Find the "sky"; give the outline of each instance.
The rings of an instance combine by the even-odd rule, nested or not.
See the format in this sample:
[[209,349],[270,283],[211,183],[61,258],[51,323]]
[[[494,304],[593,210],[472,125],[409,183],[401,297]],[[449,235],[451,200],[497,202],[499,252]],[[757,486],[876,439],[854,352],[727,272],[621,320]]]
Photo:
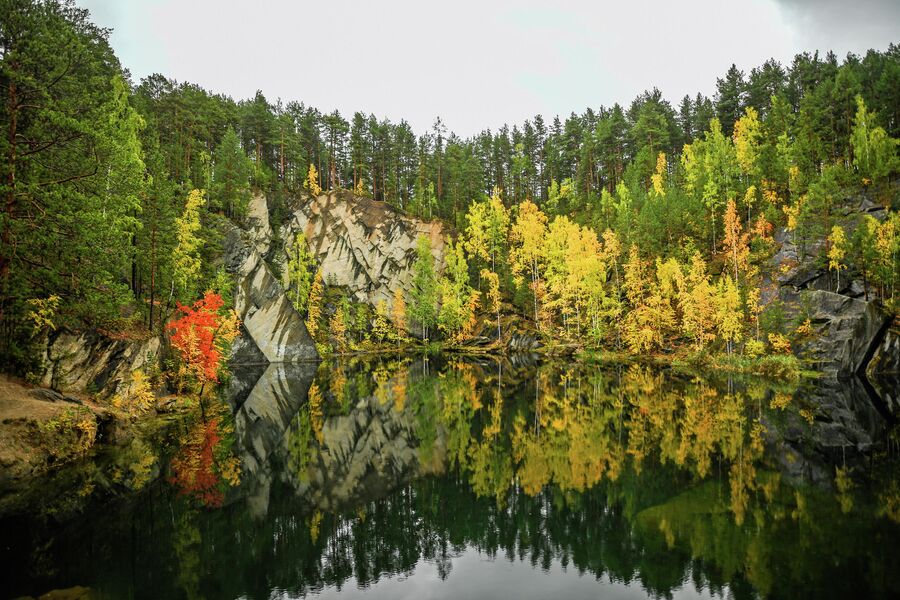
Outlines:
[[337,108],[348,120],[356,110],[397,122],[404,118],[421,134],[440,116],[449,130],[464,137],[541,114],[547,119],[618,102],[626,106],[640,92],[657,86],[674,105],[686,94],[714,94],[716,81],[733,62],[746,73],[771,57],[787,64],[798,51],[833,50],[840,57],[900,42],[900,0],[704,0],[658,1],[555,0],[551,2],[491,0],[315,0],[258,0],[254,2],[223,0],[76,0],[100,26],[112,28],[111,44],[135,81],[157,72],[180,81],[188,81],[239,100],[262,90],[270,102],[297,100],[328,113]]

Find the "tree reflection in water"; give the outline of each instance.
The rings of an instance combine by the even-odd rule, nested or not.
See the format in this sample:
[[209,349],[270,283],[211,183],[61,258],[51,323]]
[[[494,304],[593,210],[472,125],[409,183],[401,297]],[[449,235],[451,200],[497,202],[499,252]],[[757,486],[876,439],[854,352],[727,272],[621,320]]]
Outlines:
[[[111,597],[134,595],[268,598],[275,594],[300,595],[351,585],[366,587],[395,576],[413,576],[427,562],[444,581],[436,596],[464,595],[467,582],[451,576],[454,564],[470,552],[558,574],[555,565],[617,584],[627,584],[649,596],[668,596],[686,586],[735,597],[888,597],[900,595],[900,576],[892,558],[900,547],[900,486],[890,453],[894,432],[865,398],[860,401],[850,385],[827,388],[681,376],[640,366],[603,367],[548,363],[518,368],[490,361],[413,357],[321,365],[316,373],[271,367],[235,401],[235,435],[242,464],[242,484],[226,492],[223,507],[213,511],[159,486],[121,511],[86,520],[58,535],[53,550],[66,555],[64,539],[91,531],[97,550],[91,562],[73,553],[55,559],[70,566],[47,581],[66,582],[77,574]],[[825,393],[842,411],[828,415],[820,398]],[[866,435],[868,452],[862,455],[852,444]]]

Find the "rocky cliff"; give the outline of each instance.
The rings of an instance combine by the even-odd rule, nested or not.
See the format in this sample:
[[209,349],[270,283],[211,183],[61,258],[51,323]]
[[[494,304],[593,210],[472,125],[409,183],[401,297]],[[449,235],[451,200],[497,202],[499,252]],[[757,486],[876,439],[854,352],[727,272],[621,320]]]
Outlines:
[[[763,282],[762,296],[763,304],[779,303],[783,310],[787,329],[795,327],[800,319],[809,319],[813,332],[795,348],[797,354],[823,373],[842,377],[867,373],[876,377],[891,370],[898,360],[888,357],[893,347],[884,344],[890,317],[878,302],[866,298],[865,287],[859,272],[851,266],[841,277],[840,286],[822,258],[825,239],[817,239],[798,245],[792,232],[782,229],[774,235],[778,248],[768,267],[773,276]],[[881,220],[885,217],[885,208],[861,196],[847,199],[835,209],[835,219],[850,235],[865,214]],[[883,346],[878,363],[871,363],[876,350]]]
[[93,331],[78,333],[64,331],[53,335],[49,339],[43,359],[44,371],[39,384],[56,390],[110,394],[127,394],[131,389],[133,371],[150,367],[160,358],[161,342],[159,337],[152,337],[143,341],[115,340]]
[[[232,357],[234,363],[273,363],[315,360],[318,355],[302,319],[287,300],[280,282],[262,257],[269,251],[272,237],[265,197],[256,194],[251,202],[247,221],[243,229],[232,225],[226,234],[223,251],[225,266],[235,279],[235,307],[242,321],[242,335],[234,342]],[[139,341],[110,338],[95,331],[77,332],[61,331],[49,336],[44,354],[40,384],[61,391],[86,392],[108,395],[129,393],[132,382],[132,371],[146,369],[158,363],[164,351],[163,342],[158,336]]]
[[268,362],[290,362],[318,359],[318,354],[306,328],[304,321],[288,299],[280,282],[257,249],[257,241],[247,232],[234,227],[227,234],[225,242],[225,267],[235,278],[234,300],[235,308],[242,322],[242,342],[234,348],[236,362],[255,361],[260,356]]
[[425,222],[403,214],[383,202],[355,196],[345,191],[327,193],[311,199],[302,199],[281,231],[281,237],[284,241],[281,257],[286,265],[287,259],[286,249],[291,247],[297,234],[303,232],[312,253],[318,261],[324,278],[332,284],[345,287],[353,300],[374,305],[383,300],[390,304],[395,289],[402,288],[408,297],[412,283],[412,265],[415,260],[417,238],[423,235],[429,239],[438,269],[442,268],[445,237],[440,222]]

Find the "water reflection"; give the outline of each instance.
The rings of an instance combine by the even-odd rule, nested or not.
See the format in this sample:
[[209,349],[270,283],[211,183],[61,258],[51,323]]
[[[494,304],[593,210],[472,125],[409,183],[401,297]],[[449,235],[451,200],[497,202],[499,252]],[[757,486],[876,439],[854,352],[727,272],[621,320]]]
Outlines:
[[[117,512],[87,517],[53,536],[40,564],[53,563],[57,571],[30,576],[29,585],[90,584],[107,597],[265,598],[335,592],[349,585],[368,589],[372,596],[408,595],[436,577],[429,592],[441,597],[473,594],[541,596],[541,586],[520,586],[537,572],[558,597],[585,595],[583,575],[592,580],[592,592],[668,596],[680,590],[730,597],[890,597],[900,594],[900,574],[892,565],[900,543],[900,489],[893,454],[896,445],[892,425],[858,383],[838,382],[777,386],[756,380],[703,379],[635,366],[604,368],[573,364],[512,365],[504,362],[412,357],[304,366],[271,365],[263,372],[236,372],[232,383],[235,453],[241,464],[240,485],[225,488],[221,509],[162,485]],[[72,540],[87,537],[91,558],[71,551]]]

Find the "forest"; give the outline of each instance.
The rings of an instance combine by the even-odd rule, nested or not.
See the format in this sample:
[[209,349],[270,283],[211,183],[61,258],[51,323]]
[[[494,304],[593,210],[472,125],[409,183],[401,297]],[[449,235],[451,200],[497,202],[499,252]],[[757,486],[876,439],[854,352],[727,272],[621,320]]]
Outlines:
[[[0,0],[0,531],[0,591],[19,597],[326,597],[355,592],[407,597],[411,585],[436,597],[516,595],[578,597],[582,586],[632,596],[687,594],[736,598],[897,597],[900,582],[892,567],[900,541],[897,400],[900,345],[900,43],[846,55],[814,50],[753,66],[737,63],[708,81],[706,92],[670,99],[654,86],[633,98],[564,115],[541,115],[459,136],[438,115],[429,129],[362,111],[321,110],[300,98],[234,97],[159,73],[136,79],[81,0]],[[270,57],[309,92],[355,73],[323,70],[325,48],[309,44],[290,57]],[[195,5],[152,7],[179,19]],[[215,34],[251,37],[242,22]],[[321,4],[309,7],[311,23],[323,21]],[[545,83],[569,91],[564,76]]]
[[[742,355],[789,354],[793,338],[811,334],[809,320],[800,315],[791,324],[769,292],[772,254],[785,239],[797,247],[799,256],[829,268],[835,292],[859,279],[866,299],[878,299],[894,313],[900,249],[898,138],[900,134],[900,45],[844,57],[804,53],[785,66],[772,59],[746,73],[734,66],[716,80],[715,96],[686,96],[673,104],[655,87],[626,103],[501,126],[464,139],[449,131],[439,117],[428,132],[370,114],[324,113],[298,100],[270,100],[259,90],[253,98],[238,100],[158,74],[134,82],[109,45],[109,32],[94,25],[86,11],[65,0],[3,0],[0,34],[0,81],[4,90],[0,238],[0,351],[5,370],[26,375],[37,368],[42,340],[52,330],[93,328],[117,337],[138,338],[163,332],[182,304],[189,306],[211,291],[228,307],[231,286],[221,262],[221,242],[228,223],[244,223],[251,194],[264,194],[275,232],[293,206],[319,194],[342,189],[387,204],[410,216],[443,221],[451,239],[442,265],[435,264],[424,239],[420,241],[412,294],[370,308],[334,300],[301,238],[286,261],[267,256],[324,354],[431,339],[455,347],[491,327],[498,338],[507,315],[549,340],[640,355],[677,349]],[[860,199],[887,210],[883,219],[845,210]]]

